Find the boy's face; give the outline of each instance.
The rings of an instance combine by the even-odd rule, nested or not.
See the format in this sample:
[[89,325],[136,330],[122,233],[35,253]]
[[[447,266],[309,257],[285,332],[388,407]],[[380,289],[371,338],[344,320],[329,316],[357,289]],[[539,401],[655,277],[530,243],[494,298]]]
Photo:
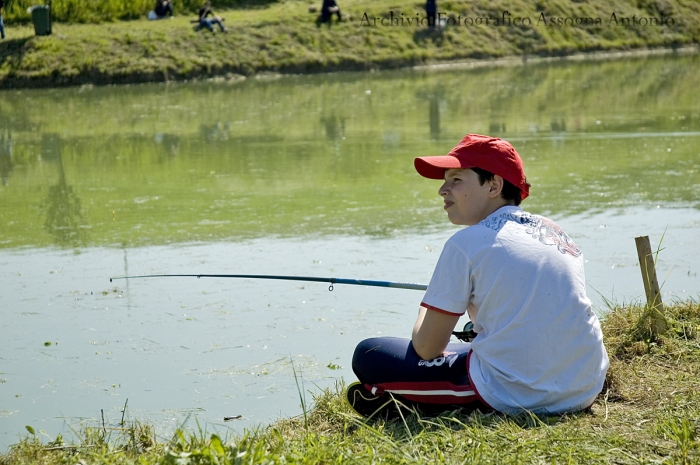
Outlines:
[[447,169],[445,173],[445,180],[438,192],[444,201],[444,208],[447,212],[449,220],[454,224],[471,226],[481,221],[494,211],[493,206],[492,183],[486,182],[480,186],[478,174],[470,169]]

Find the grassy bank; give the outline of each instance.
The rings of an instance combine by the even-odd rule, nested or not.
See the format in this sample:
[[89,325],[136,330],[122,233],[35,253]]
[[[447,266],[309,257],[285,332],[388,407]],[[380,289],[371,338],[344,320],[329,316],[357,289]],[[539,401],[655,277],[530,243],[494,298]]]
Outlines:
[[340,2],[345,21],[317,29],[315,23],[316,13],[308,13],[309,1],[288,0],[222,11],[229,29],[227,34],[193,31],[192,14],[177,15],[173,20],[149,21],[144,19],[96,24],[54,23],[53,36],[35,37],[31,25],[7,22],[8,39],[0,43],[0,88],[148,82],[263,73],[301,73],[405,67],[446,61],[529,56],[558,56],[597,51],[669,48],[697,45],[700,41],[700,3],[686,0],[592,0],[585,2],[562,2],[554,0],[496,2],[457,0],[439,2],[439,11],[449,20],[444,28],[433,32],[414,23],[424,17],[423,2],[397,3],[390,0],[345,0]]
[[540,418],[533,416],[508,417],[494,414],[451,412],[435,418],[412,414],[403,421],[366,422],[353,415],[342,399],[342,385],[315,398],[315,406],[307,413],[237,437],[223,438],[203,432],[178,431],[171,440],[159,440],[150,427],[137,424],[114,427],[97,426],[84,431],[80,442],[66,444],[60,437],[42,443],[39,432],[31,431],[29,436],[0,457],[0,464],[108,463],[201,463],[205,464],[258,463],[582,463],[590,464],[663,463],[691,464],[700,462],[700,449],[698,441],[700,410],[700,303],[676,303],[666,309],[671,330],[659,339],[650,338],[648,317],[640,306],[613,308],[602,324],[611,361],[607,385],[589,413],[559,417]]
[[[74,23],[99,23],[107,21],[126,20],[131,20],[146,16],[154,8],[155,0],[101,0],[97,1],[75,0],[51,0],[52,16],[55,21]],[[48,3],[49,0],[5,0],[5,20],[21,24],[31,22],[31,15],[29,9],[33,6]],[[215,8],[238,8],[263,7],[278,0],[213,0],[212,3]],[[194,14],[201,6],[204,0],[176,0],[173,4],[175,14]]]

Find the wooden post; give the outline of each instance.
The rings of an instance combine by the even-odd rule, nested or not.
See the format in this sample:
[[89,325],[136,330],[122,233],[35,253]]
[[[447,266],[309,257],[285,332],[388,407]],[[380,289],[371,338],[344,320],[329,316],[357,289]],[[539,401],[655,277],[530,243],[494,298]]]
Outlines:
[[652,312],[652,324],[651,329],[654,336],[658,335],[666,331],[667,325],[664,315],[663,305],[661,295],[654,264],[653,254],[648,236],[635,237],[635,239],[641,271],[648,305]]

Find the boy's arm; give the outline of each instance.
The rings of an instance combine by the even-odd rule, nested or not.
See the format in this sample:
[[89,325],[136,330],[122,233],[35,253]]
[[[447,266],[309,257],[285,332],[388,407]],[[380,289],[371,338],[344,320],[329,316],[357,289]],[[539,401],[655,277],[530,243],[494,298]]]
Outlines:
[[449,315],[420,306],[419,314],[413,330],[412,341],[414,349],[421,358],[425,360],[429,360],[440,356],[447,346],[454,328],[460,317],[459,315]]

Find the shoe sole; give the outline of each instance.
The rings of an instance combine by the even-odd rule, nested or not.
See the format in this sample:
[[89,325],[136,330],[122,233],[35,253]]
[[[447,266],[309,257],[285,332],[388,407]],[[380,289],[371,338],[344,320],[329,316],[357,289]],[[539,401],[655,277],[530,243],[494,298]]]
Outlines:
[[390,395],[376,396],[366,390],[361,382],[354,382],[347,387],[345,399],[351,409],[359,415],[368,419],[379,418],[389,420],[403,417],[399,409],[405,409],[408,415],[410,409],[397,399]]

